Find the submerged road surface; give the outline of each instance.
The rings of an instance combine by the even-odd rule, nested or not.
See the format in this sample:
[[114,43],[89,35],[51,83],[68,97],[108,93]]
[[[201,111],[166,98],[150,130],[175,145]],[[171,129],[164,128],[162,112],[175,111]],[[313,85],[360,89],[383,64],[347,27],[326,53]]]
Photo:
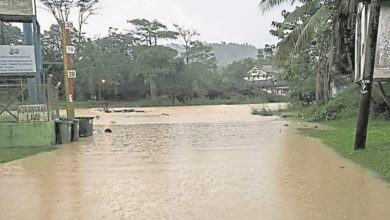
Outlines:
[[[250,115],[250,105],[236,106],[212,106],[157,108],[146,108],[146,113],[118,113],[106,114],[91,110],[81,113],[101,116],[96,122],[94,138],[85,139],[75,144],[59,146],[59,150],[0,165],[0,219],[40,219],[136,219],[175,219],[179,220],[194,219],[221,219],[310,220],[317,219],[336,220],[340,219],[365,220],[390,220],[390,186],[375,178],[373,174],[343,159],[316,140],[297,135],[292,127],[283,127],[286,122],[276,118],[268,118]],[[112,127],[113,133],[103,133],[105,127]]]

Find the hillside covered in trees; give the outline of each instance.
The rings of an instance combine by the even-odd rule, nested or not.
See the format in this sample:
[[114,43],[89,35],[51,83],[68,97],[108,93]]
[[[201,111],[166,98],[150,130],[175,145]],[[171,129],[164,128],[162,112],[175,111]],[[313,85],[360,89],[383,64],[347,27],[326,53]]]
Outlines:
[[221,42],[223,43],[212,43],[207,46],[213,47],[213,51],[215,55],[219,65],[224,66],[231,64],[235,61],[244,59],[249,58],[256,58],[258,52],[256,47],[252,45],[247,44],[243,44],[229,43]]
[[[212,52],[213,52],[217,60],[217,65],[222,67],[226,67],[226,66],[231,64],[235,61],[244,59],[249,58],[256,58],[258,53],[258,49],[254,46],[253,45],[245,44],[227,43],[223,42],[221,43],[206,43],[207,45],[208,46],[212,48]],[[185,51],[185,47],[186,46],[178,44],[173,43],[166,45],[169,47],[176,50],[180,53],[184,53]]]

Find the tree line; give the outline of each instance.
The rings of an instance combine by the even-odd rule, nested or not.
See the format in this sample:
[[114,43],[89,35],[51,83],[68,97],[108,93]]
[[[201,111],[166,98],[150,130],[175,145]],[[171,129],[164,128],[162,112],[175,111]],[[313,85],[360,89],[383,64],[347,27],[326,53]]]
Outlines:
[[[263,54],[265,50],[259,50],[258,58],[247,58],[235,61],[227,66],[218,66],[216,57],[210,44],[198,40],[199,32],[174,23],[174,30],[169,30],[167,26],[156,20],[135,19],[127,21],[130,31],[122,31],[113,27],[109,28],[106,36],[97,38],[89,38],[79,32],[77,26],[72,29],[72,43],[78,49],[74,57],[74,62],[77,72],[77,78],[75,82],[75,100],[110,100],[165,99],[173,103],[178,102],[190,102],[193,98],[219,99],[229,99],[233,97],[261,97],[266,94],[260,89],[246,88],[244,78],[253,67],[271,63]],[[42,52],[44,63],[44,75],[52,74],[58,79],[63,80],[61,36],[59,24],[54,24],[41,34]],[[174,40],[183,49],[178,51],[162,44],[167,39]],[[21,31],[18,27],[7,24],[20,39],[18,43],[22,43]],[[5,44],[11,43],[8,36],[3,36],[6,40]]]

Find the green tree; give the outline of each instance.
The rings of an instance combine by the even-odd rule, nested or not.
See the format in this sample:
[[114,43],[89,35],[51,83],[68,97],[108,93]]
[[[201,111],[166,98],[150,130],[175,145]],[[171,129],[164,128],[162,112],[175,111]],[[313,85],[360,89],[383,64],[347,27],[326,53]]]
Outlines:
[[193,41],[192,39],[195,37],[201,35],[195,30],[189,29],[184,27],[177,24],[173,24],[176,29],[180,38],[181,38],[184,43],[185,53],[184,53],[187,66],[188,65],[190,60],[189,53],[190,46]]
[[75,5],[78,10],[78,40],[80,44],[81,42],[84,34],[82,30],[83,30],[83,27],[87,22],[90,17],[97,14],[98,8],[99,10],[98,3],[101,1],[99,0],[79,0],[75,2]]
[[271,59],[272,61],[272,57],[269,57],[269,56],[266,51],[266,50],[261,48],[259,49],[258,50],[256,64],[259,67],[261,67],[265,65],[270,65],[272,64]]
[[[119,33],[116,29],[110,28],[107,37],[100,38],[92,40],[88,39],[84,44],[81,51],[79,51],[79,57],[77,64],[77,68],[80,73],[77,82],[78,88],[80,92],[84,91],[84,96],[95,97],[98,88],[104,86],[105,98],[109,97],[117,99],[121,96],[126,98],[127,85],[133,76],[133,61],[134,37],[130,34],[126,33],[126,34]],[[101,86],[101,80],[104,79],[106,83]],[[85,88],[88,88],[88,96],[85,92]]]
[[23,41],[21,31],[17,26],[13,26],[12,24],[8,23],[1,23],[0,26],[0,44],[5,45],[12,44],[10,43],[17,44],[22,44]]
[[244,59],[237,61],[235,61],[224,69],[223,74],[223,81],[222,79],[223,84],[228,88],[225,89],[232,91],[238,92],[243,89],[244,89],[245,80],[244,79],[248,74],[248,73],[252,68],[256,66],[256,60],[251,58],[246,58],[248,59]]
[[157,46],[158,44],[158,40],[161,39],[177,39],[178,33],[173,31],[169,31],[166,26],[156,20],[151,21],[144,19],[134,19],[132,20],[128,20],[127,22],[131,24],[135,27],[135,29],[132,33],[140,43],[149,46]]
[[[282,23],[272,22],[276,30],[271,30],[271,34],[277,36],[280,40],[276,48],[275,60],[280,66],[284,66],[298,54],[303,52],[316,53],[317,57],[312,60],[314,64],[318,66],[316,95],[317,99],[317,103],[322,103],[327,102],[330,96],[330,82],[335,74],[340,74],[341,66],[345,66],[344,63],[349,63],[349,68],[344,68],[351,76],[353,72],[353,65],[351,61],[352,53],[352,44],[354,37],[353,32],[354,26],[350,24],[354,17],[348,15],[356,13],[356,2],[351,0],[337,0],[333,1],[317,0],[311,0],[307,1],[302,1],[303,5],[298,7],[291,13],[283,11],[284,20]],[[287,1],[262,0],[260,4],[264,11],[269,9],[274,6]],[[347,51],[347,56],[342,56],[342,51]],[[346,41],[350,43],[340,43],[342,38]]]
[[210,71],[216,71],[217,65],[217,61],[212,48],[205,43],[200,41],[193,41],[195,42],[191,42],[190,47],[188,51],[188,57],[189,63],[201,63],[205,65],[209,68]]
[[142,75],[146,83],[149,87],[150,97],[151,99],[156,100],[158,93],[158,88],[157,81],[162,78],[168,75],[172,75],[172,65],[174,64],[175,58],[177,55],[177,51],[167,47],[161,46],[152,46],[143,50],[137,55],[135,60],[136,68],[136,72]]

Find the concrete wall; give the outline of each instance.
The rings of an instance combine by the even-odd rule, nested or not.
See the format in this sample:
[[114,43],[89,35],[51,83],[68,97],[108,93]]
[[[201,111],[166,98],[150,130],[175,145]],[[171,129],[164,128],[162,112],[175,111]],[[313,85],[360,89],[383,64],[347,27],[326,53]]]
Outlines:
[[0,147],[35,147],[50,146],[54,145],[55,139],[55,131],[54,122],[36,122],[32,123],[20,123],[0,124]]

